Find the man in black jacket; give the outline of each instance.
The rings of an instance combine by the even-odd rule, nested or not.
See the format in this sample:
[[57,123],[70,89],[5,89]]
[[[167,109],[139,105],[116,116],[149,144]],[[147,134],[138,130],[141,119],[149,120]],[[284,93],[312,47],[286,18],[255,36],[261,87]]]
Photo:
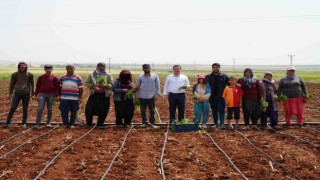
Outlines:
[[[220,72],[220,64],[218,63],[213,63],[212,66],[212,73],[207,75],[206,76],[206,82],[210,84],[211,90],[211,95],[209,101],[212,110],[214,122],[214,126],[212,127],[217,127],[220,125],[220,129],[225,129],[224,123],[225,109],[225,102],[223,98],[222,97],[223,92],[226,86],[228,81],[228,77],[227,75]],[[220,124],[218,124],[218,119],[220,119]]]

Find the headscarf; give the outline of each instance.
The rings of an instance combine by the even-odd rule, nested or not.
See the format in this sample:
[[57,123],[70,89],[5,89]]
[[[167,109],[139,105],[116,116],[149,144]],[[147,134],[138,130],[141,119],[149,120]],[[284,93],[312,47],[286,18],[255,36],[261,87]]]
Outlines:
[[[243,79],[246,84],[248,87],[249,88],[251,88],[251,84],[253,83],[257,83],[259,79],[254,75],[251,68],[247,68],[244,70],[244,74]],[[246,77],[245,75],[246,71],[248,71],[252,74],[251,75],[250,77]]]
[[[17,69],[18,67],[18,72],[22,73],[26,73],[27,77],[28,75],[28,71],[27,73],[28,67],[28,66],[26,62],[22,61],[21,60],[18,64]],[[22,65],[25,65],[26,67],[25,72],[21,72],[20,69],[21,64]]]
[[[292,80],[296,77],[295,72],[295,67],[294,66],[290,66],[287,68],[286,75],[285,79],[288,80]],[[289,74],[288,76],[288,71],[289,71],[292,70],[294,71],[294,74],[290,76]]]
[[94,84],[98,83],[96,82],[98,78],[103,77],[101,78],[105,78],[107,73],[106,74],[105,68],[103,68],[105,69],[101,70],[97,67],[100,65],[105,65],[103,66],[106,67],[106,64],[102,62],[99,62],[97,65],[95,70],[93,71],[92,76],[91,76],[94,83]]
[[122,70],[119,75],[118,81],[119,79],[120,83],[126,84],[130,84],[132,81],[132,75],[130,71],[128,70]]
[[266,94],[269,95],[273,95],[275,90],[276,90],[276,87],[275,82],[272,78],[270,82],[270,80],[266,78],[267,74],[271,74],[272,76],[272,72],[268,71],[266,73],[265,71],[263,82],[265,84],[266,90]]

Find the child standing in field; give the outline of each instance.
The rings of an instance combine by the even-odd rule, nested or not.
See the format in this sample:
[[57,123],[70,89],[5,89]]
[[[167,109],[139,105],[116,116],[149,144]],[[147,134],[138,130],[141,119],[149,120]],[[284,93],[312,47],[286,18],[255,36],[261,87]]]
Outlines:
[[264,128],[267,124],[267,118],[269,118],[270,119],[271,127],[275,127],[277,125],[278,119],[278,106],[276,101],[277,97],[276,92],[277,94],[277,90],[275,82],[272,78],[272,72],[268,71],[265,74],[261,84],[262,90],[262,94],[263,100],[267,102],[268,104],[268,106],[265,111],[261,113],[261,127]]
[[210,85],[206,83],[204,74],[199,74],[197,83],[195,84],[193,88],[194,108],[195,121],[200,122],[202,116],[202,127],[205,128],[206,128],[206,123],[208,122],[209,110],[209,103],[208,99],[209,99],[211,94],[211,90]]
[[234,77],[229,77],[229,79],[228,81],[230,85],[225,88],[222,97],[224,98],[227,108],[227,119],[228,127],[229,129],[233,129],[231,122],[233,114],[234,114],[234,118],[236,122],[236,129],[239,129],[240,109],[240,108],[242,105],[242,97],[243,93],[241,88],[237,86],[236,85],[236,78]]
[[45,74],[41,75],[38,79],[36,83],[35,96],[35,100],[38,101],[38,110],[35,125],[35,127],[39,127],[41,123],[41,119],[43,110],[44,110],[45,104],[47,104],[47,112],[48,110],[47,117],[46,126],[48,127],[52,126],[50,124],[52,117],[52,106],[54,102],[58,97],[60,88],[58,77],[57,77],[52,74],[53,66],[49,64],[44,66],[44,68]]

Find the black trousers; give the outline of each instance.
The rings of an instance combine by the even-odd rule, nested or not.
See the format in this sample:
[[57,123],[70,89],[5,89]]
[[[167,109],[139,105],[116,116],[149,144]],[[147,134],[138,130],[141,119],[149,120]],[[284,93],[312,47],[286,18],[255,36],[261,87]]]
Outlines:
[[123,124],[122,119],[124,119],[124,124],[130,125],[133,117],[134,115],[134,110],[135,110],[133,101],[131,100],[123,100],[121,101],[114,101],[115,110],[116,114],[116,124],[119,125]]
[[99,116],[98,117],[97,127],[98,126],[103,126],[103,125],[108,114],[109,109],[110,105],[110,97],[106,97],[105,94],[106,93],[95,93],[90,95],[86,105],[85,111],[86,121],[87,125],[92,125],[93,117],[95,115]]

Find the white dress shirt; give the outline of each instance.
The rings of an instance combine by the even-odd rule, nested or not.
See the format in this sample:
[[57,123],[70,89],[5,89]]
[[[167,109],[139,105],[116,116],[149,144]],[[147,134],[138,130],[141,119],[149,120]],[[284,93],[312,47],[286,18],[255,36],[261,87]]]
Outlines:
[[178,89],[182,86],[186,86],[190,87],[190,84],[187,76],[182,74],[178,75],[180,76],[176,76],[173,74],[169,75],[168,75],[165,81],[164,90],[163,94],[166,95],[168,95],[168,93],[184,93],[187,91],[184,89]]

